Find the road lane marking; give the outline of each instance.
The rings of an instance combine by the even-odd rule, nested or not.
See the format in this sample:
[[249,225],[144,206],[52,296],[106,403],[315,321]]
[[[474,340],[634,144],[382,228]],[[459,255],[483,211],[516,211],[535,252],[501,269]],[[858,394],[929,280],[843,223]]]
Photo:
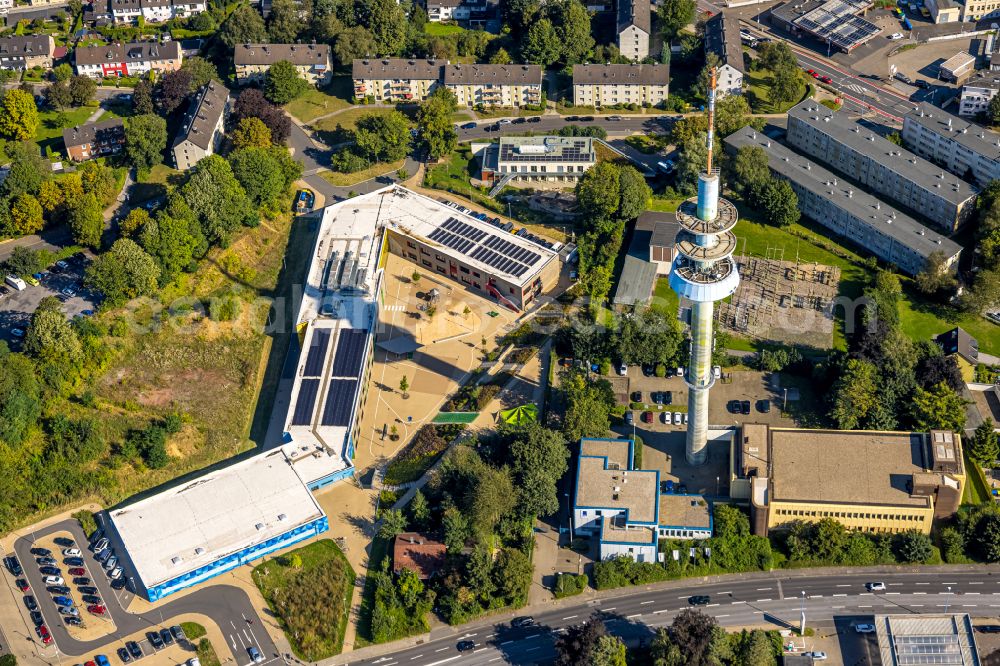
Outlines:
[[859,608],[871,608],[874,606],[870,605],[859,605]]
[[570,615],[572,616],[563,617],[562,620],[568,620],[573,619],[578,617],[578,615]]
[[616,609],[616,607],[610,607],[608,608],[607,608],[601,609],[606,612],[611,611]]
[[635,614],[626,616],[626,619],[630,619],[634,618],[639,617],[643,614],[640,613]]
[[706,608],[707,607],[712,607],[719,606],[719,604],[718,603],[715,603],[711,604],[707,604]]
[[837,584],[836,587],[841,588],[853,587],[851,586],[853,585],[848,584]]
[[438,666],[445,663],[459,659],[462,655],[457,655],[449,658],[428,664],[425,666]]
[[713,617],[720,618],[725,617],[729,617],[729,615],[727,614],[720,614]]
[[684,600],[689,598],[689,596],[679,596],[681,597],[677,597],[677,599]]
[[748,603],[744,600],[739,600],[741,601],[735,601],[731,602],[731,605],[744,604]]
[[732,592],[730,591],[721,591],[723,592],[718,592],[715,594],[727,594],[732,595]]
[[757,601],[758,603],[772,601],[772,599],[770,598],[764,598],[762,599],[758,599]]
[[924,607],[924,605],[922,604],[910,604],[911,607]]
[[901,594],[898,592],[888,592],[887,591],[886,596],[891,596],[895,595],[897,596]]
[[838,593],[831,596],[836,597],[846,597],[849,596],[845,593]]
[[846,607],[844,606],[831,606],[832,609],[843,609]]
[[930,585],[930,583],[926,582],[916,582],[915,585]]
[[640,605],[646,605],[654,603],[654,600],[648,600],[650,601],[645,601],[640,603]]
[[981,581],[973,581],[966,584],[971,585],[980,585],[985,584]]
[[764,588],[756,588],[756,591],[767,591],[772,589],[774,588],[768,587]]
[[507,641],[502,642],[498,645],[502,646],[507,645],[514,642],[514,640],[509,640]]
[[809,595],[808,598],[812,599],[819,598],[823,598],[823,595]]
[[924,592],[914,592],[913,595],[925,595],[928,593]]
[[437,653],[438,652],[444,651],[450,648],[446,647],[442,647],[444,648],[440,648],[434,651]]
[[423,654],[420,654],[409,658],[411,661],[419,658],[423,657]]
[[659,610],[653,611],[653,614],[660,614],[670,612],[669,609],[663,609]]
[[501,659],[501,657],[496,657],[494,658],[489,660],[488,663],[493,663],[491,662],[497,661]]

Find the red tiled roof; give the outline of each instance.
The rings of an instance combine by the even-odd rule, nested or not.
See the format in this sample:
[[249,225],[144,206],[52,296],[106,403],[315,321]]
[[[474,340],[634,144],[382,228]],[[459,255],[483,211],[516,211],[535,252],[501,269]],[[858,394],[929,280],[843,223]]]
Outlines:
[[395,537],[393,553],[393,570],[397,571],[403,568],[412,570],[422,579],[426,579],[432,576],[443,563],[446,550],[446,545],[418,533],[409,532],[400,534]]

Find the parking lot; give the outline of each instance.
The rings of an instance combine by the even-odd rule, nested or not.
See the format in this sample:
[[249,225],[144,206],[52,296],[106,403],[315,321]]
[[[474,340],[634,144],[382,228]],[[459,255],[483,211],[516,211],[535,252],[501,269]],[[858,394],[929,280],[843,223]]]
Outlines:
[[96,308],[98,296],[83,287],[83,274],[91,259],[89,254],[79,253],[64,262],[65,268],[55,265],[51,266],[40,274],[37,285],[27,284],[25,289],[19,291],[5,283],[0,291],[0,340],[5,340],[12,349],[19,348],[32,315],[44,297],[55,296],[63,302],[63,310],[69,319],[85,313],[92,313]]

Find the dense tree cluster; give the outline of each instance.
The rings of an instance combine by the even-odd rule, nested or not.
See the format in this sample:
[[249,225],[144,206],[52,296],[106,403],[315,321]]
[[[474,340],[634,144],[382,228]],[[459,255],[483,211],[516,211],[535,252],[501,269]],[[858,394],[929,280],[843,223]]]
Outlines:
[[787,180],[777,178],[772,175],[768,167],[768,158],[762,147],[756,146],[742,146],[726,167],[732,177],[728,180],[749,205],[761,212],[767,222],[780,226],[787,226],[798,221],[800,217],[797,197]]
[[267,100],[263,93],[255,88],[247,88],[241,92],[233,106],[231,117],[231,122],[237,125],[247,118],[255,118],[261,121],[270,131],[271,142],[275,144],[284,144],[290,134],[291,128],[291,120],[284,111]]

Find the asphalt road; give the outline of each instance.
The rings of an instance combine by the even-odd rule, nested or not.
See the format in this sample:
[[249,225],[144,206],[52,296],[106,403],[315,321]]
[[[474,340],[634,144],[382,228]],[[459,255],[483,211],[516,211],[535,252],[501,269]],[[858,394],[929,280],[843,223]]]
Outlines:
[[[534,616],[536,627],[515,630],[506,622],[473,623],[457,630],[444,628],[431,633],[431,641],[382,656],[351,662],[352,664],[426,666],[450,663],[473,666],[495,663],[544,664],[552,662],[556,637],[569,626],[583,622],[594,613],[605,619],[610,632],[632,643],[651,639],[657,628],[669,625],[679,610],[689,607],[688,598],[694,594],[711,596],[708,606],[699,607],[726,627],[768,623],[775,628],[797,627],[802,607],[805,611],[808,626],[827,628],[837,627],[845,637],[855,637],[851,625],[869,620],[873,614],[907,614],[961,612],[979,616],[996,616],[1000,611],[1000,575],[987,572],[932,572],[922,573],[848,573],[818,576],[755,576],[706,585],[692,579],[687,586],[655,590],[639,588],[623,589],[621,595],[565,607]],[[887,592],[867,593],[865,583],[875,580],[886,582]],[[459,653],[455,643],[464,639],[475,641],[475,650]]]
[[[246,593],[239,588],[222,584],[209,586],[197,592],[164,603],[155,610],[142,614],[133,614],[124,609],[123,604],[127,605],[127,594],[120,600],[91,550],[82,548],[88,541],[77,521],[67,520],[32,533],[34,539],[58,532],[70,532],[81,550],[93,583],[97,588],[117,629],[110,635],[93,641],[79,641],[70,636],[44,584],[34,557],[29,550],[33,547],[32,538],[24,537],[15,542],[15,551],[60,654],[72,657],[82,657],[99,652],[110,655],[124,645],[124,639],[138,632],[157,631],[175,624],[170,618],[187,613],[200,613],[213,619],[226,637],[239,663],[247,656],[247,647],[254,645],[270,661],[280,659],[280,653],[261,623]],[[12,633],[34,642],[38,642],[23,604],[20,609],[26,625]],[[147,655],[153,651],[147,640],[142,646]]]

